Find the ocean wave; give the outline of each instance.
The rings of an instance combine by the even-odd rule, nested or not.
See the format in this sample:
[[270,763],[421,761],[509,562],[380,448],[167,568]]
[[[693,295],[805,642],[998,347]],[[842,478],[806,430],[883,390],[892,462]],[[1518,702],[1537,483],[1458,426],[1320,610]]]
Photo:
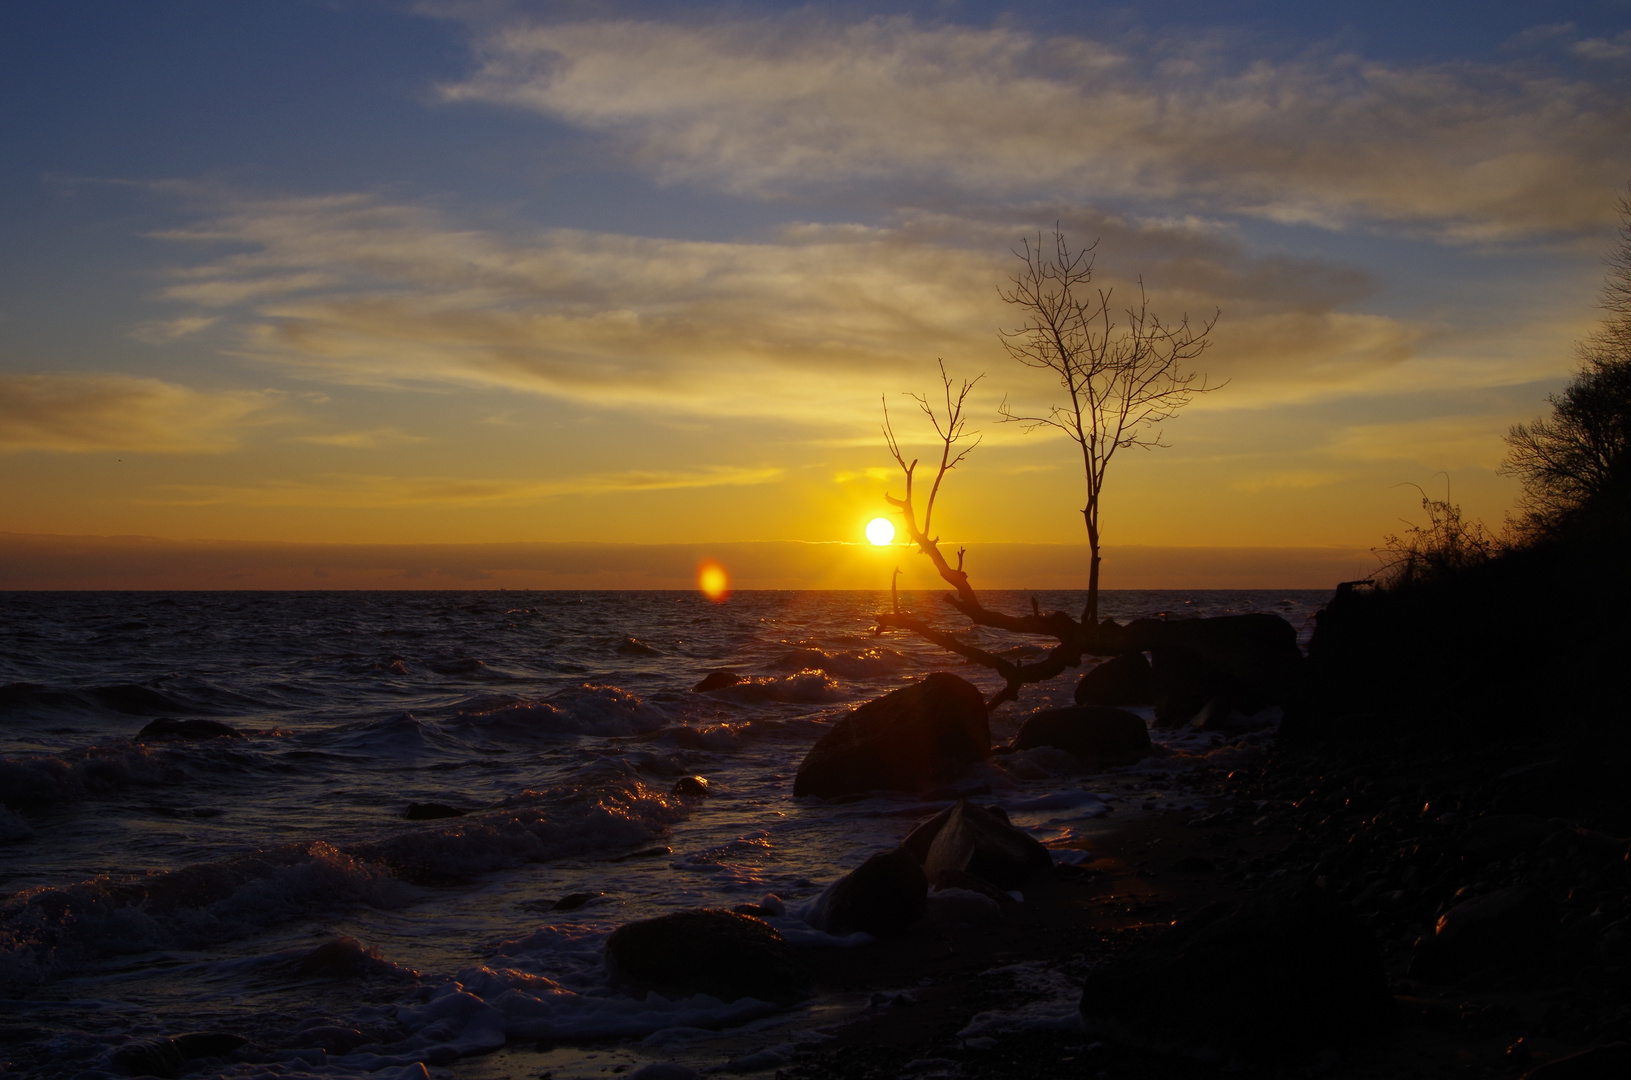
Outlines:
[[94,746],[60,755],[36,754],[0,757],[0,802],[11,808],[74,801],[137,786],[161,786],[180,782],[188,778],[179,756],[168,749],[152,749],[139,744],[120,746]]
[[837,681],[827,672],[811,668],[803,668],[788,676],[753,677],[709,692],[709,696],[741,704],[776,702],[796,704],[817,704],[840,700],[844,695]]
[[783,670],[812,669],[847,678],[872,678],[889,676],[912,667],[914,662],[902,653],[889,649],[874,647],[860,650],[828,651],[812,647],[795,649],[776,660],[771,666]]
[[491,739],[579,736],[629,736],[657,730],[671,723],[673,719],[667,712],[618,687],[598,684],[586,684],[561,693],[546,701],[519,700],[490,709],[461,712],[446,724],[452,728],[476,731]]
[[412,880],[465,878],[526,862],[538,862],[603,850],[615,850],[665,835],[670,824],[686,816],[683,805],[632,778],[620,778],[611,782],[565,785],[540,792],[526,791],[485,812],[406,830],[388,838],[349,848],[358,855],[390,866],[395,873]]

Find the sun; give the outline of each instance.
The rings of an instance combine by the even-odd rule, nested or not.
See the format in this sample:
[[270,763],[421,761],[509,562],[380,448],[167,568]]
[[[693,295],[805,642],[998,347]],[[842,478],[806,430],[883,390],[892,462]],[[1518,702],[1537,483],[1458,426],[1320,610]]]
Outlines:
[[880,517],[872,519],[866,526],[865,533],[870,543],[877,546],[886,546],[893,542],[896,530],[892,522],[886,518]]
[[698,568],[698,588],[710,600],[716,603],[721,603],[729,599],[730,595],[729,577],[724,567],[717,561],[711,558],[702,560]]

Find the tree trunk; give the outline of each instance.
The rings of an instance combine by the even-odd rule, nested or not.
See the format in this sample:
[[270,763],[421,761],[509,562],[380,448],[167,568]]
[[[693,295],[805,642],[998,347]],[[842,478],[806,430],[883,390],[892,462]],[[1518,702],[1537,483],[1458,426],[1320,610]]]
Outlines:
[[1090,630],[1098,625],[1098,605],[1100,570],[1100,548],[1099,535],[1094,508],[1090,506],[1083,511],[1087,527],[1090,546],[1090,566],[1088,596],[1083,617],[1083,627]]

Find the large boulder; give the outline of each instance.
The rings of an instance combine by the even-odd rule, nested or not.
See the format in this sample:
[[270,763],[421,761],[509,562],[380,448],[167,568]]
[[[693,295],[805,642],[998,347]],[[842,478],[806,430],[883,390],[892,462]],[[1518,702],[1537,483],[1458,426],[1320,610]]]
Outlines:
[[1265,893],[1209,906],[1157,938],[1132,946],[1087,976],[1080,1007],[1089,1023],[1116,1041],[1164,1052],[1211,1060],[1264,1058],[1364,1036],[1390,1023],[1394,1011],[1377,940],[1348,909],[1320,888],[1306,887]]
[[1071,707],[1039,711],[1024,721],[1012,744],[1014,750],[1025,750],[1040,746],[1050,746],[1065,750],[1093,765],[1101,767],[1131,764],[1149,756],[1151,743],[1146,723],[1136,714],[1117,708],[1078,705]]
[[1158,725],[1175,727],[1189,722],[1211,703],[1223,716],[1232,711],[1252,716],[1268,706],[1286,702],[1295,687],[1303,661],[1294,629],[1283,617],[1265,612],[1244,615],[1173,621],[1137,620],[1122,631],[1128,639],[1146,645],[1151,653],[1153,696]]
[[1428,981],[1450,981],[1482,968],[1527,969],[1555,936],[1559,923],[1557,909],[1543,894],[1527,886],[1510,886],[1463,901],[1443,913],[1437,921],[1434,934],[1418,941],[1408,970],[1412,977]]
[[676,998],[705,993],[726,1002],[748,997],[784,1005],[808,996],[811,979],[805,963],[779,933],[762,920],[718,909],[695,909],[626,924],[606,939],[605,966],[614,981],[641,991],[653,991]]
[[795,777],[794,794],[830,797],[879,789],[921,792],[953,780],[970,765],[986,758],[990,751],[990,731],[982,693],[969,682],[949,673],[933,673],[917,684],[897,690],[862,705],[836,723],[807,753]]
[[960,801],[948,811],[928,846],[923,862],[924,873],[931,880],[938,880],[945,871],[965,872],[976,876],[1003,890],[1018,889],[1036,876],[1051,874],[1052,856],[1043,845],[995,814],[965,801]]
[[1074,700],[1079,705],[1114,707],[1153,704],[1153,683],[1150,663],[1142,652],[1128,652],[1102,663],[1083,675],[1074,692]]
[[900,935],[922,917],[926,909],[929,884],[919,860],[900,848],[870,856],[860,867],[834,883],[823,895],[807,921],[821,929],[838,935],[861,931],[881,937]]

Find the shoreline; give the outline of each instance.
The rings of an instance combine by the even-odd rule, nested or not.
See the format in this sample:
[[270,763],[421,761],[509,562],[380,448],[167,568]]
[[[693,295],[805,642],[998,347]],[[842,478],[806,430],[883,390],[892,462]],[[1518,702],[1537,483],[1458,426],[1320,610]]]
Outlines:
[[[1631,1015],[1626,984],[1602,986],[1603,969],[1587,971],[1600,1023],[1573,1011],[1577,977],[1562,961],[1521,977],[1486,970],[1444,985],[1410,977],[1410,949],[1389,906],[1400,902],[1390,889],[1344,896],[1348,886],[1319,871],[1322,854],[1311,849],[1308,807],[1286,797],[1289,787],[1318,786],[1330,763],[1318,756],[1289,759],[1272,746],[1256,748],[1227,772],[1203,766],[1161,778],[1219,809],[1156,808],[1107,818],[1079,841],[1094,854],[1081,871],[1033,890],[991,926],[944,929],[925,920],[904,937],[847,949],[810,949],[818,996],[812,1004],[741,1030],[667,1048],[613,1042],[573,1047],[512,1046],[453,1066],[459,1080],[564,1080],[635,1073],[653,1063],[671,1062],[692,1071],[789,1080],[854,1080],[905,1076],[967,1080],[1030,1080],[1063,1073],[1127,1080],[1189,1080],[1238,1072],[1241,1063],[1204,1062],[1110,1043],[1071,1018],[1088,968],[1219,900],[1242,898],[1262,884],[1301,881],[1328,889],[1349,904],[1382,941],[1388,987],[1397,1005],[1395,1022],[1353,1044],[1249,1064],[1252,1075],[1362,1080],[1372,1077],[1485,1077],[1511,1080],[1593,1046],[1612,1043]],[[1150,773],[1115,773],[1102,786],[1128,805],[1150,786]],[[1378,813],[1335,825],[1389,826]],[[1400,783],[1420,779],[1405,762]],[[1004,1013],[1017,1019],[1015,1030],[1004,1030]]]

